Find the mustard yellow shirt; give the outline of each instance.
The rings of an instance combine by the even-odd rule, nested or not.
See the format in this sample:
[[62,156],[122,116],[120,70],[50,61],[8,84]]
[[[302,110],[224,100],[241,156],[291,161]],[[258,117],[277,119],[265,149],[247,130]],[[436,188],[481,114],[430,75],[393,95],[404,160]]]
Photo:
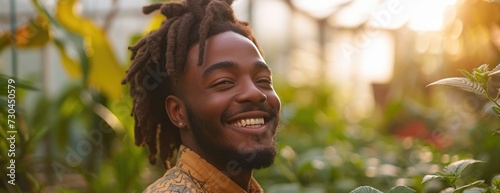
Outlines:
[[[143,193],[221,193],[248,193],[220,171],[197,154],[186,147],[181,145],[178,157],[177,164],[166,172],[163,177],[162,177],[148,187]],[[263,193],[262,189],[255,179],[252,177],[250,181],[249,193]]]

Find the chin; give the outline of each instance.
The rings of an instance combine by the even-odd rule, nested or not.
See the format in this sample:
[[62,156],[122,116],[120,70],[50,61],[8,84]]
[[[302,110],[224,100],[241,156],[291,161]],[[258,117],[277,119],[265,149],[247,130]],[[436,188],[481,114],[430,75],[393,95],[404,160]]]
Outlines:
[[237,153],[233,160],[238,162],[242,168],[249,169],[258,169],[265,168],[271,166],[274,162],[277,152],[276,145],[275,147],[274,143],[270,145],[261,145],[244,150]]

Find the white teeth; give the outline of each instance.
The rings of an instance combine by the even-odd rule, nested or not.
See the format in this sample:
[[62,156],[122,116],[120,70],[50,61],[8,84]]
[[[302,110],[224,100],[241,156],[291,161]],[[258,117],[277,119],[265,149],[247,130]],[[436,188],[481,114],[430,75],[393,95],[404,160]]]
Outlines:
[[233,123],[232,124],[233,126],[244,127],[258,127],[264,124],[264,118],[251,118],[247,119],[243,119],[236,121]]

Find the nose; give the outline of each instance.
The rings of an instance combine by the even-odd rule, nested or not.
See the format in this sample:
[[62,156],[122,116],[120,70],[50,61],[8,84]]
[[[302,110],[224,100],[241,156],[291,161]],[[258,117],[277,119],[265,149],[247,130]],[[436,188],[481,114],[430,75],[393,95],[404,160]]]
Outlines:
[[236,99],[239,103],[243,103],[247,102],[256,103],[263,102],[267,100],[267,95],[262,92],[253,82],[254,81],[246,81],[246,82],[242,88],[240,93],[237,97]]

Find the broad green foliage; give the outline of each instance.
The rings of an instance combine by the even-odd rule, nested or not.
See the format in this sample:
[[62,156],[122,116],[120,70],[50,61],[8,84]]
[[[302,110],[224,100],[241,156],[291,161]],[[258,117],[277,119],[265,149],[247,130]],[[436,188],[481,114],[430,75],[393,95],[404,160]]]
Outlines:
[[[16,119],[18,134],[16,141],[16,181],[21,182],[13,186],[7,183],[6,175],[1,177],[0,192],[6,188],[8,192],[141,192],[145,186],[143,173],[147,168],[145,150],[135,146],[133,140],[133,121],[130,116],[131,102],[130,98],[124,97],[124,87],[119,84],[125,74],[125,70],[117,59],[106,34],[102,28],[96,25],[92,21],[75,14],[73,7],[76,1],[57,0],[54,7],[47,7],[39,0],[31,0],[38,15],[16,30],[16,49],[37,48],[52,43],[56,47],[66,74],[70,77],[80,80],[79,84],[67,83],[59,94],[47,96],[42,92],[30,92],[32,99],[29,106],[24,106],[26,102],[23,96],[26,90],[33,91],[32,83],[16,79],[16,108]],[[0,114],[5,117],[6,100],[7,76],[0,75]],[[76,182],[80,190],[69,188],[58,187],[69,179],[66,177],[76,175],[82,178]],[[0,34],[0,50],[11,45],[9,32]],[[6,168],[7,154],[1,153],[0,160],[2,168]],[[6,140],[5,123],[1,121],[0,136]],[[4,140],[0,140],[1,152],[8,147]],[[81,144],[91,144],[82,151]],[[68,162],[68,156],[72,156],[72,162]],[[111,104],[107,99],[114,99]],[[43,164],[43,171],[39,171]]]
[[386,193],[416,193],[416,191],[415,190],[410,188],[406,186],[400,185],[397,186],[392,188]]
[[360,187],[359,187],[350,192],[351,193],[384,193],[372,187],[368,186],[362,186]]
[[[441,171],[436,173],[436,175],[428,175],[424,176],[422,183],[425,183],[431,180],[436,179],[441,179],[445,180],[448,184],[454,188],[458,188],[458,180],[461,179],[463,172],[472,164],[477,163],[481,163],[481,161],[477,160],[468,159],[464,160],[460,160],[452,163],[447,166]],[[481,184],[482,182],[477,181],[463,186],[466,187],[470,187]]]
[[492,180],[492,183],[493,187],[500,190],[500,175],[495,176]]
[[[467,91],[488,99],[494,104],[491,108],[494,113],[500,118],[500,106],[497,101],[500,96],[500,64],[490,71],[487,64],[484,64],[470,72],[463,70],[459,70],[465,77],[457,77],[441,79],[428,85],[429,86],[438,85],[442,85],[454,87]],[[464,177],[463,175],[465,170],[471,165],[475,163],[481,163],[482,161],[470,159],[464,159],[452,163],[446,166],[443,170],[431,175],[425,175],[422,180],[422,184],[437,179],[443,179],[450,187],[442,191],[444,193],[450,192],[451,193],[474,193],[476,192],[481,193],[500,192],[499,186],[500,184],[499,175],[492,179],[492,186],[487,186],[484,180],[476,180],[469,176]],[[362,186],[352,191],[356,193],[361,192],[379,192],[379,191],[369,186]],[[414,190],[410,188],[395,188],[388,192],[399,193],[403,193]],[[500,131],[496,131],[497,135]]]
[[[437,85],[442,85],[455,87],[470,92],[488,99],[495,105],[491,107],[496,116],[500,117],[500,106],[497,102],[500,96],[500,64],[490,71],[487,64],[480,65],[480,67],[473,69],[472,73],[464,70],[459,70],[466,78],[457,78],[459,77],[442,79],[428,85],[428,86]],[[435,179],[441,179],[448,183],[449,187],[441,192],[462,193],[462,192],[471,193],[488,193],[493,192],[495,193],[500,192],[499,186],[500,182],[498,175],[493,178],[491,186],[485,185],[485,180],[476,180],[468,176],[465,180],[463,175],[465,170],[472,164],[477,163],[481,163],[482,161],[470,159],[460,160],[452,163],[447,166],[441,171],[433,175],[425,175],[421,183],[425,183]]]
[[451,176],[449,175],[457,176],[459,177],[464,171],[464,170],[472,164],[477,163],[481,163],[481,161],[477,160],[468,159],[466,160],[460,160],[451,164],[450,164],[444,168],[443,172],[440,172],[441,175],[439,176]]
[[469,166],[476,163],[482,163],[482,161],[469,159],[464,160],[460,160],[452,163],[445,167],[442,171],[438,172],[434,175],[427,175],[423,178],[422,183],[426,183],[432,180],[437,179],[441,179],[448,183],[450,187],[442,191],[444,192],[459,193],[465,192],[466,193],[487,193],[494,192],[492,193],[500,192],[499,185],[500,181],[498,176],[494,177],[492,181],[492,185],[490,186],[485,185],[485,180],[476,180],[468,176],[464,176],[464,173]]
[[[447,182],[450,187],[445,189],[440,192],[461,193],[482,193],[499,192],[498,186],[500,182],[498,175],[492,181],[492,186],[486,186],[484,180],[475,180],[469,177],[462,176],[466,170],[470,166],[475,163],[480,163],[483,161],[469,159],[465,159],[454,162],[446,166],[442,171],[438,172],[434,175],[427,175],[423,177],[422,183],[426,183],[432,180],[437,179],[441,179]],[[369,186],[361,186],[350,192],[353,193],[381,193],[381,191]],[[413,189],[405,186],[396,186],[388,191],[387,193],[413,193],[417,192]]]
[[[387,193],[416,193],[416,191],[406,186],[400,185],[399,185],[390,189]],[[351,193],[383,193],[383,192],[379,190],[369,186],[363,186],[359,187],[350,192]]]

